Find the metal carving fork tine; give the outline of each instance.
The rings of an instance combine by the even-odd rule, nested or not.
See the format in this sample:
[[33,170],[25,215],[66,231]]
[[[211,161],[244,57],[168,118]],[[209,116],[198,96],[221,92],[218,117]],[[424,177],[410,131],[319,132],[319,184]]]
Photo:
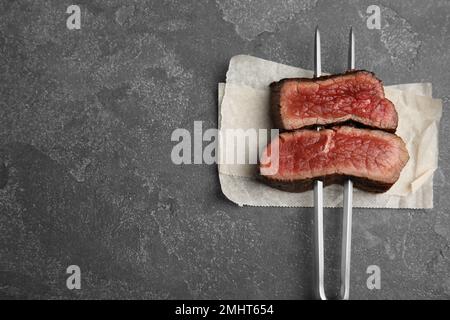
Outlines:
[[[314,229],[315,251],[315,259],[316,271],[315,278],[317,294],[321,300],[326,300],[324,288],[324,241],[323,218],[323,182],[317,179],[314,183]],[[321,42],[319,29],[316,26],[315,35],[314,58],[314,77],[321,77]],[[320,130],[319,126],[316,130]]]
[[[342,239],[341,262],[341,297],[344,301],[349,299],[350,281],[350,272],[351,250],[352,226],[352,209],[353,187],[353,183],[350,179],[345,182],[344,189],[343,217],[342,228]],[[351,70],[355,69],[355,39],[352,27],[351,27],[349,37],[348,69]]]
[[[315,259],[316,271],[315,278],[317,295],[322,301],[327,299],[325,292],[324,281],[324,237],[323,214],[323,182],[317,179],[314,183],[314,230],[315,252]],[[348,300],[349,296],[350,278],[351,237],[352,221],[352,206],[353,184],[351,180],[347,180],[344,186],[344,197],[342,231],[341,264],[341,286],[340,299],[344,300]],[[315,34],[314,61],[314,77],[321,77],[321,52],[320,33],[317,26]],[[355,69],[355,42],[352,28],[350,29],[349,46],[348,69]],[[322,129],[318,126],[317,130]]]

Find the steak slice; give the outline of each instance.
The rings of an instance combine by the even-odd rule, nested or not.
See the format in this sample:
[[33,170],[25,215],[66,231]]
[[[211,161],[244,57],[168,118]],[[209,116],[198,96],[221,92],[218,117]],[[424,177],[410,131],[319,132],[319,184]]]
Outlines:
[[[266,182],[273,186],[286,191],[295,192],[300,192],[312,189],[314,180],[322,180],[325,185],[337,183],[342,183],[350,177],[356,187],[371,192],[385,192],[399,179],[400,173],[410,158],[404,142],[401,138],[393,134],[377,130],[362,129],[342,126],[318,131],[308,130],[302,130],[281,133],[278,137],[274,138],[264,150],[260,159],[260,172]],[[278,169],[270,173],[269,167]]]
[[271,84],[271,107],[275,124],[277,128],[291,130],[316,125],[325,125],[349,122],[357,123],[367,127],[376,128],[391,132],[395,132],[398,122],[398,115],[392,102],[385,98],[382,82],[372,73],[367,71],[350,71],[346,73],[320,77],[312,79],[302,78],[285,79]]

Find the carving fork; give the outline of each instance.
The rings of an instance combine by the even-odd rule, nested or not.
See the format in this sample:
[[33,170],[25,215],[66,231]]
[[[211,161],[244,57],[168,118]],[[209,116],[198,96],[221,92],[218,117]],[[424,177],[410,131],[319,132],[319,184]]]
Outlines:
[[[339,298],[342,300],[349,300],[350,276],[351,240],[352,218],[352,208],[353,184],[350,179],[345,182],[344,187],[343,219],[342,226],[341,268],[340,280],[341,280],[340,294]],[[324,237],[323,214],[323,182],[317,179],[314,183],[314,231],[315,253],[315,262],[316,272],[315,276],[317,295],[321,300],[327,300],[324,285]],[[320,33],[317,26],[315,34],[314,63],[314,77],[321,77],[321,52]],[[352,28],[351,27],[349,37],[348,69],[351,70],[355,68],[355,40]],[[318,126],[317,130],[322,129]]]

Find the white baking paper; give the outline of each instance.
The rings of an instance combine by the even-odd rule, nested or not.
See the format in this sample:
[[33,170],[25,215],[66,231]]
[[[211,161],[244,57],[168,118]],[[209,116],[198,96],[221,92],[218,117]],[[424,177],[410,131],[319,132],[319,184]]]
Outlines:
[[[406,143],[410,156],[410,160],[404,169],[398,182],[385,194],[374,194],[355,189],[353,199],[353,207],[378,208],[433,208],[433,174],[437,167],[438,155],[438,128],[442,110],[442,101],[432,98],[432,86],[428,83],[417,83],[385,87],[386,96],[394,103],[399,114],[399,125],[397,133]],[[219,129],[271,129],[269,105],[269,84],[282,78],[299,77],[312,77],[314,72],[240,54],[232,58],[229,67],[226,84],[219,84]],[[289,193],[272,188],[255,179],[257,172],[255,165],[231,165],[219,164],[219,177],[223,193],[232,201],[239,205],[295,207],[313,207],[313,192]],[[343,186],[334,185],[324,188],[324,206],[329,207],[342,207]],[[225,152],[226,147],[219,149],[219,154]]]

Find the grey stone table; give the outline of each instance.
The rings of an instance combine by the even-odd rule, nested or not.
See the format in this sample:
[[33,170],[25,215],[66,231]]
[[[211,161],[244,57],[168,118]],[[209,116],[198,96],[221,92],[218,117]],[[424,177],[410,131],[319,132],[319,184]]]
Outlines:
[[[224,81],[228,62],[233,55],[244,53],[287,64],[312,68],[312,37],[315,26],[320,24],[323,40],[323,70],[341,72],[346,64],[346,41],[349,24],[354,26],[357,36],[357,65],[375,71],[388,84],[431,81],[434,86],[434,95],[445,100],[440,132],[440,157],[435,179],[435,208],[431,210],[354,210],[351,299],[450,299],[450,212],[449,151],[450,119],[447,109],[450,96],[450,1],[334,1],[318,0],[296,1],[188,1],[0,0],[0,298],[164,298],[212,299],[219,298],[296,299],[311,298],[311,250],[312,210],[239,207],[228,201],[221,192],[215,165],[176,165],[171,162],[171,134],[175,128],[185,128],[192,132],[194,121],[203,121],[203,128],[217,128],[217,82]],[[338,288],[340,210],[326,210],[327,289],[332,293]],[[366,269],[371,264],[381,268],[381,289],[368,290]],[[75,264],[81,269],[81,289],[68,290],[66,268]],[[66,9],[74,3],[81,9],[80,29],[68,30]],[[368,5],[377,4],[381,10],[381,29],[367,29]]]

